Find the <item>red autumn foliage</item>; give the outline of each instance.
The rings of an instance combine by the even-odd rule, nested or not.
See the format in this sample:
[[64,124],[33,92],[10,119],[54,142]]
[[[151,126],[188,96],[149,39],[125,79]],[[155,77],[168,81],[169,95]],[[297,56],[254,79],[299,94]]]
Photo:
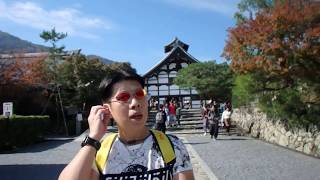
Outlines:
[[0,76],[2,80],[1,83],[3,85],[15,84],[36,85],[43,85],[47,83],[48,83],[47,76],[45,72],[45,61],[44,61],[47,56],[48,55],[42,54],[35,56],[29,56],[25,54],[21,53],[22,54],[13,54],[10,58],[2,60],[2,63]]
[[223,55],[226,59],[230,60],[233,71],[240,73],[255,72],[259,71],[271,75],[276,75],[282,77],[293,79],[298,77],[303,79],[307,78],[312,79],[320,74],[320,3],[315,1],[297,0],[293,1],[287,0],[282,1],[275,1],[274,7],[269,9],[263,9],[259,11],[254,19],[246,21],[229,30],[229,36],[224,49]]

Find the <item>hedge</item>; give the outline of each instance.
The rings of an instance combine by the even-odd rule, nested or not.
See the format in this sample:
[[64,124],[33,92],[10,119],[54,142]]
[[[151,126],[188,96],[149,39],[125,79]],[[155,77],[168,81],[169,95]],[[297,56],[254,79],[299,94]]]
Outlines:
[[8,118],[6,118],[2,116],[0,116],[0,151],[12,149],[16,147],[19,147],[27,145],[32,144],[43,139],[43,136],[47,129],[49,122],[49,116],[21,116],[13,115],[12,117]]

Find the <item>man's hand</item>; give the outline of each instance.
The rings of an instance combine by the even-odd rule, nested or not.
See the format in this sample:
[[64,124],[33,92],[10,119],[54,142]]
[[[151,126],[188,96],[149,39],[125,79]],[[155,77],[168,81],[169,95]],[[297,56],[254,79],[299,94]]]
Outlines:
[[106,132],[108,123],[109,123],[111,116],[111,114],[107,106],[98,105],[96,106],[92,106],[91,109],[90,114],[88,118],[89,128],[89,137],[99,141],[103,137]]

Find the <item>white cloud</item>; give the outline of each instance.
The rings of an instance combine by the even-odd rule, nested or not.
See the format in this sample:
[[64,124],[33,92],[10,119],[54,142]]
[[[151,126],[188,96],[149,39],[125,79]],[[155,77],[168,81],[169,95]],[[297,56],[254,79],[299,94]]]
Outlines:
[[185,7],[193,9],[204,10],[206,10],[222,14],[229,16],[232,16],[237,9],[236,4],[234,0],[164,0],[165,2],[179,6]]
[[72,36],[78,36],[86,38],[98,38],[97,34],[92,32],[93,29],[103,29],[107,30],[112,28],[112,24],[100,18],[96,17],[89,17],[78,10],[74,8],[67,8],[51,10],[42,8],[41,6],[32,2],[16,2],[11,4],[7,4],[0,0],[0,18],[7,19],[13,22],[34,28],[42,30],[48,30],[55,27],[57,31],[62,32],[66,32]]

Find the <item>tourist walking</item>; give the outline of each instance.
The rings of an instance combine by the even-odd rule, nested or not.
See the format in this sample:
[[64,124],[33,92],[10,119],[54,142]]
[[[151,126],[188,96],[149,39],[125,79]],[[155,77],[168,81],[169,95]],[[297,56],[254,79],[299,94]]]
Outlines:
[[231,111],[230,107],[227,106],[223,113],[222,112],[221,120],[224,124],[224,126],[226,129],[227,134],[230,135],[231,119]]
[[166,127],[169,127],[170,119],[169,109],[169,105],[166,101],[164,107],[163,105],[163,109],[165,112],[167,117],[166,120]]
[[205,105],[201,108],[203,108],[202,111],[202,115],[203,127],[203,131],[204,131],[203,135],[206,136],[209,126],[209,105]]
[[169,104],[169,126],[175,126],[176,124],[176,108],[173,102],[173,100],[171,100]]
[[177,105],[176,113],[176,117],[178,125],[178,126],[182,125],[180,124],[181,112],[181,107],[178,103]]
[[156,120],[155,129],[163,132],[164,134],[166,130],[166,123],[165,125],[167,117],[167,116],[164,110],[163,111],[163,106],[161,103],[159,110],[158,108],[158,112],[157,112],[155,120]]
[[219,122],[220,116],[218,104],[214,103],[212,107],[210,108],[208,117],[209,121],[209,127],[210,131],[211,139],[216,140],[217,140],[219,131]]
[[232,111],[232,106],[230,101],[226,101],[224,106],[224,110],[225,109],[229,108],[230,111]]

